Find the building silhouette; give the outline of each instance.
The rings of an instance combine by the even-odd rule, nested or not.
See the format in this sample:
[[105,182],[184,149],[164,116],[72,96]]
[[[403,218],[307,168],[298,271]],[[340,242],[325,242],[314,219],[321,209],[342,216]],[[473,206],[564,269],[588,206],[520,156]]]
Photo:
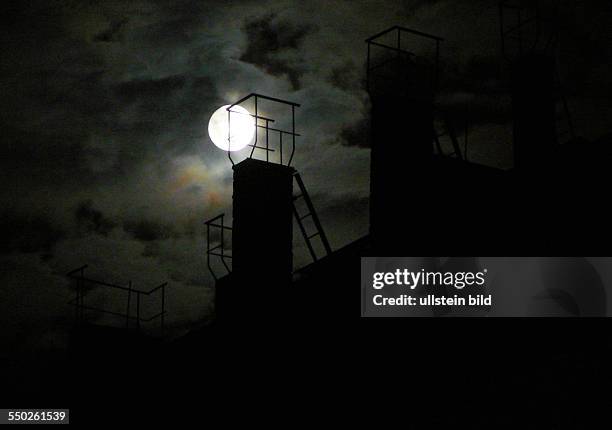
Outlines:
[[[291,261],[291,181],[296,170],[269,160],[269,150],[265,150],[266,160],[249,158],[234,166],[233,226],[231,251],[234,265],[233,271],[217,281],[218,318],[233,314],[224,303],[228,303],[241,314],[276,316],[287,311],[294,316],[308,314],[309,310],[333,314],[341,311],[343,300],[360,281],[360,256],[464,255],[561,255],[602,252],[610,239],[609,210],[603,198],[610,178],[608,148],[575,137],[568,110],[557,81],[554,53],[556,39],[554,26],[546,24],[538,12],[530,18],[526,7],[518,24],[504,27],[505,16],[518,10],[501,3],[502,54],[507,60],[512,98],[514,167],[507,171],[467,161],[462,151],[452,117],[435,101],[441,76],[439,61],[444,41],[439,37],[416,30],[395,26],[367,39],[367,84],[371,102],[371,169],[370,230],[368,235],[330,253],[293,272]],[[453,258],[446,266],[447,270],[464,271],[477,267],[474,258]],[[433,58],[421,58],[410,49],[413,44],[432,44]],[[570,132],[560,144],[558,104],[563,107],[562,121],[569,123]],[[303,291],[322,291],[327,296],[325,303],[303,295]],[[479,307],[458,315],[484,316],[489,310]],[[450,140],[452,152],[444,154],[440,141],[443,137]],[[438,310],[432,314],[454,314],[450,311]],[[436,128],[436,117],[441,119],[442,130]],[[434,260],[422,262],[430,268]],[[510,40],[518,46],[513,51]],[[530,32],[532,25],[540,29]]]

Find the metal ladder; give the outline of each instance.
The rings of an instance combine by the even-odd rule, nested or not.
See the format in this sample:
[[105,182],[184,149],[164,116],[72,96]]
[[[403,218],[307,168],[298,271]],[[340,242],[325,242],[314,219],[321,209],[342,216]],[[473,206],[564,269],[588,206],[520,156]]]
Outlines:
[[[331,248],[315,210],[305,186],[300,175],[296,172],[294,175],[295,180],[299,188],[299,194],[293,196],[293,210],[297,223],[304,238],[308,249],[314,261],[319,259],[312,245],[312,239],[318,236],[319,237],[327,255],[331,254],[332,252]],[[306,230],[303,221],[309,217],[311,218],[317,231],[310,235]],[[302,216],[298,211],[295,204],[298,199],[303,199],[306,204],[308,212]]]

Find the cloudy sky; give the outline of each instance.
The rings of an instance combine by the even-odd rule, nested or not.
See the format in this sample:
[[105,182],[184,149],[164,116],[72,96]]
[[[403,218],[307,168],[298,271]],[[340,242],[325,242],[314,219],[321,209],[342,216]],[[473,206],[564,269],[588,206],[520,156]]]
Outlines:
[[[254,1],[105,1],[21,2],[3,12],[2,98],[0,102],[2,128],[0,165],[3,175],[1,223],[4,239],[1,247],[3,300],[0,305],[1,335],[14,344],[28,345],[30,332],[43,328],[43,340],[68,323],[71,313],[65,304],[72,294],[63,273],[87,263],[90,276],[146,289],[168,280],[168,302],[171,325],[185,327],[210,313],[212,281],[205,267],[203,221],[231,208],[231,166],[224,153],[212,146],[205,129],[213,110],[253,91],[301,103],[296,124],[301,135],[294,164],[302,174],[334,249],[366,234],[369,179],[369,154],[367,138],[368,98],[364,90],[365,38],[397,23],[446,38],[442,50],[443,92],[439,100],[470,120],[470,160],[502,168],[511,167],[510,101],[504,85],[504,63],[499,54],[499,23],[496,1],[424,1],[262,0]],[[561,46],[559,65],[578,132],[593,140],[608,132],[612,80],[603,65],[612,58],[608,20],[610,8],[592,2],[564,1],[560,14]],[[416,53],[427,51],[418,41],[409,47]],[[93,296],[101,305],[111,299]]]

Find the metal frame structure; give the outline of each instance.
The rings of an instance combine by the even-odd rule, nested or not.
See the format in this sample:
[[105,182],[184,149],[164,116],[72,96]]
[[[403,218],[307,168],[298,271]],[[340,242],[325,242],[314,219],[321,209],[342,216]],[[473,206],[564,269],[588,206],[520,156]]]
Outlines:
[[[160,317],[161,328],[164,329],[165,317],[166,313],[165,306],[165,289],[168,283],[163,283],[148,291],[139,290],[132,287],[132,281],[129,281],[127,286],[117,285],[85,277],[84,271],[89,265],[84,265],[67,273],[67,277],[76,281],[76,297],[67,303],[75,306],[75,319],[78,325],[84,323],[84,311],[87,310],[121,317],[125,319],[125,328],[130,328],[130,320],[135,320],[137,329],[141,327],[141,322],[149,322]],[[116,312],[85,305],[84,300],[86,292],[86,284],[95,287],[104,287],[127,291],[127,304],[126,313]],[[161,289],[161,311],[153,316],[146,318],[142,318],[140,314],[141,300],[141,296],[148,296]],[[130,310],[132,294],[136,294],[136,315],[132,316]]]
[[[406,39],[401,37],[403,33],[431,40],[435,42],[435,48],[436,52],[435,56],[434,87],[434,91],[438,88],[439,80],[439,72],[440,44],[444,39],[434,35],[411,29],[399,26],[394,26],[372,36],[365,40],[367,44],[367,56],[366,85],[368,90],[370,90],[370,78],[374,70],[387,64],[391,61],[404,55],[411,57],[416,57],[416,54],[402,48],[402,44]],[[396,53],[396,56],[375,65],[371,65],[372,59],[372,47],[381,48]],[[380,39],[394,31],[396,34],[394,46],[380,42]]]
[[[225,214],[221,214],[205,222],[207,229],[207,248],[206,250],[207,266],[216,282],[219,278],[215,272],[211,263],[211,256],[219,257],[221,261],[228,274],[231,273],[231,268],[225,259],[232,259],[232,256],[227,254],[225,247],[225,231],[227,230],[231,232],[232,228],[225,225],[224,220]],[[217,246],[212,246],[211,235],[212,229],[220,229],[220,242]]]
[[[284,165],[290,166],[294,156],[295,151],[296,137],[300,137],[300,134],[296,133],[295,128],[295,108],[300,106],[300,104],[284,100],[255,93],[251,93],[230,105],[226,109],[228,113],[228,142],[230,141],[231,131],[231,113],[241,113],[236,111],[232,110],[234,106],[241,105],[252,99],[254,103],[254,114],[250,112],[250,116],[254,118],[255,122],[255,139],[254,143],[249,145],[252,149],[249,158],[253,158],[254,152],[257,149],[265,151],[266,155],[265,161],[270,163],[270,153],[276,151],[270,148],[270,133],[278,133],[279,137],[279,151],[278,164]],[[275,103],[290,106],[291,110],[291,130],[283,130],[279,128],[270,127],[270,124],[275,122],[274,119],[259,115],[260,100],[264,100]],[[289,136],[291,143],[291,152],[288,161],[284,164],[283,149],[283,136]],[[265,146],[258,146],[258,129],[265,129]],[[228,157],[233,166],[235,164],[231,156],[231,153],[228,149]],[[261,125],[260,121],[264,122]]]

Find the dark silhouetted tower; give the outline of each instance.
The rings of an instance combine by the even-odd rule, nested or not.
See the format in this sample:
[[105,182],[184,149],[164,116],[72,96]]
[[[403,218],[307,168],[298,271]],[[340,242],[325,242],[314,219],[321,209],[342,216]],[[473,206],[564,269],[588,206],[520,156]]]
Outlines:
[[[289,288],[293,278],[293,224],[295,220],[305,240],[307,248],[315,261],[320,257],[313,246],[313,241],[320,240],[326,255],[331,254],[331,249],[302,179],[291,165],[295,151],[296,137],[300,136],[295,131],[295,109],[299,104],[257,94],[251,94],[226,108],[230,110],[235,106],[251,101],[252,105],[246,114],[253,118],[256,130],[250,154],[237,163],[228,151],[228,155],[233,167],[233,216],[232,227],[225,226],[223,214],[207,221],[207,260],[209,269],[216,280],[216,310],[221,320],[239,322],[272,319],[290,315],[300,303],[295,298],[297,290]],[[219,276],[211,262],[211,256],[218,258],[225,276]],[[307,211],[299,211],[295,204],[296,200],[304,201]],[[231,255],[225,238],[231,233]],[[267,116],[261,116],[262,103]],[[211,229],[217,229],[218,237],[211,233]],[[293,188],[294,180],[297,186],[295,196]],[[227,127],[231,130],[231,118]]]
[[557,146],[556,117],[556,106],[554,92],[554,62],[552,58],[542,53],[534,53],[520,57],[512,63],[512,87],[514,158],[515,169],[524,170],[544,169],[550,163],[551,157]]
[[260,290],[289,285],[293,268],[292,261],[293,205],[292,206],[294,168],[287,166],[248,158],[234,166],[233,219],[233,238],[232,242],[233,274],[243,279],[248,285],[244,286],[245,290],[260,294],[265,294]]
[[556,107],[557,97],[555,60],[554,53],[557,39],[555,27],[548,21],[543,20],[536,3],[527,3],[523,5],[508,4],[502,1],[500,7],[502,46],[502,54],[510,62],[513,115],[514,167],[520,171],[532,171],[544,169],[551,164],[553,154],[557,147],[557,130]]
[[[424,191],[422,183],[433,159],[434,112],[433,99],[437,84],[439,43],[443,39],[417,31],[395,26],[368,39],[368,89],[372,104],[370,232],[374,249],[377,255],[405,255],[405,246],[411,243],[411,226],[419,225],[424,211],[412,211],[405,206],[408,194],[417,202]],[[415,37],[435,42],[436,56],[434,62],[428,62],[405,49],[406,39]]]

